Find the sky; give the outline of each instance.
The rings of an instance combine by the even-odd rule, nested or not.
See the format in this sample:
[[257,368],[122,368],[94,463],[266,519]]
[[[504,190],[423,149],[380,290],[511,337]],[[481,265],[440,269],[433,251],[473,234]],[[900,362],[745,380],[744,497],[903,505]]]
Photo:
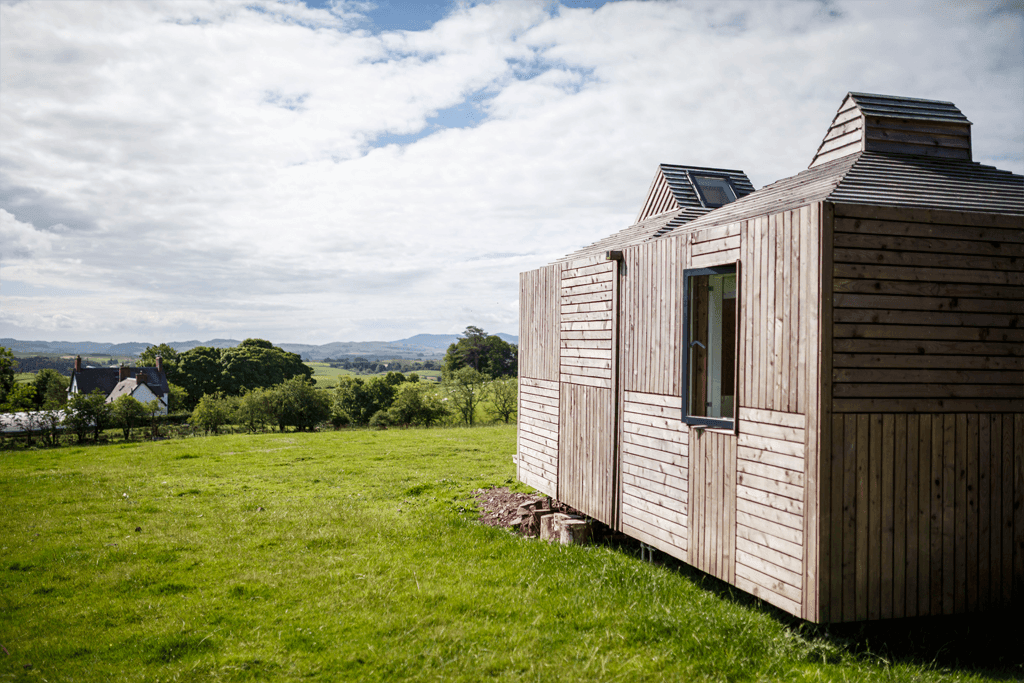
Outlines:
[[59,341],[150,342],[259,337],[278,343],[396,340],[420,333],[456,333],[473,324],[491,333],[518,333],[518,275],[630,225],[636,217],[660,162],[742,169],[758,187],[806,169],[847,91],[954,101],[973,124],[974,161],[1024,173],[1024,2],[909,1],[521,2],[288,1],[21,1],[0,3],[0,337]]

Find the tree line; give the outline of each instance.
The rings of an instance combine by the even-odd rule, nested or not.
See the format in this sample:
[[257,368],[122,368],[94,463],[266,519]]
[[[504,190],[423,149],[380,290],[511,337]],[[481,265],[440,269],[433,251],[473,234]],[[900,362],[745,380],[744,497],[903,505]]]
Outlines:
[[[297,356],[261,339],[248,339],[232,349],[197,347],[181,353],[166,344],[149,347],[139,357],[138,366],[155,366],[158,355],[170,388],[170,410],[184,414],[195,429],[215,434],[229,424],[253,432],[270,429],[306,431],[328,424],[336,428],[348,426],[425,426],[460,423],[473,426],[482,405],[490,418],[510,423],[517,409],[517,347],[472,325],[449,349],[442,363],[442,385],[422,382],[417,374],[394,371],[374,377],[345,376],[334,389],[316,388],[311,369]],[[56,443],[63,429],[83,441],[91,434],[97,441],[104,429],[120,428],[126,439],[141,426],[159,424],[156,401],[144,404],[126,395],[109,404],[102,393],[66,395],[68,379],[51,369],[40,370],[32,384],[14,383],[14,361],[11,352],[0,347],[0,412],[35,411],[20,418],[31,422],[28,433],[41,432],[45,441]]]

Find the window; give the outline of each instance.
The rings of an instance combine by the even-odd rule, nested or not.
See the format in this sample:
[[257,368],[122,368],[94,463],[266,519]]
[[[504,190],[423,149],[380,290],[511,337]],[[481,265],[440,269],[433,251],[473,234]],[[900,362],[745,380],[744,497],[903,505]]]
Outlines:
[[728,428],[735,427],[736,400],[737,323],[738,301],[738,264],[727,266],[687,270],[684,274],[684,338],[686,342],[684,357],[684,421],[689,424]]
[[736,200],[736,194],[729,179],[721,176],[709,176],[692,174],[690,177],[704,207],[709,208],[717,208]]

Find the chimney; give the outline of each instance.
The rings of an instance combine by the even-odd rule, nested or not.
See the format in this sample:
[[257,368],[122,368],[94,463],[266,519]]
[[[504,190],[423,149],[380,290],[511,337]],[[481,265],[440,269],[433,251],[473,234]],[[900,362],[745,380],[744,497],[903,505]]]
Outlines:
[[142,384],[147,383],[148,377],[144,370],[137,373],[136,378],[137,384]]
[[129,376],[129,368],[125,364],[121,364],[119,368],[119,377],[118,382],[122,381]]
[[156,369],[158,373],[162,373],[163,372],[162,365],[162,358],[159,354],[155,357]]
[[82,360],[80,355],[76,356],[74,368],[75,372],[81,372],[82,368]]

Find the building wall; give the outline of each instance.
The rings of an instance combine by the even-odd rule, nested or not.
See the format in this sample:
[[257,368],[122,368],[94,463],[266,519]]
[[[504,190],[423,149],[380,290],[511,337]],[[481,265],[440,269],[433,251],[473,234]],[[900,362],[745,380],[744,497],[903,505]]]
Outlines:
[[834,218],[832,303],[825,347],[832,347],[823,384],[831,413],[822,435],[832,443],[822,457],[820,620],[839,621],[960,613],[1007,605],[1024,597],[1024,234],[1019,217],[927,210],[906,210],[837,205]]

